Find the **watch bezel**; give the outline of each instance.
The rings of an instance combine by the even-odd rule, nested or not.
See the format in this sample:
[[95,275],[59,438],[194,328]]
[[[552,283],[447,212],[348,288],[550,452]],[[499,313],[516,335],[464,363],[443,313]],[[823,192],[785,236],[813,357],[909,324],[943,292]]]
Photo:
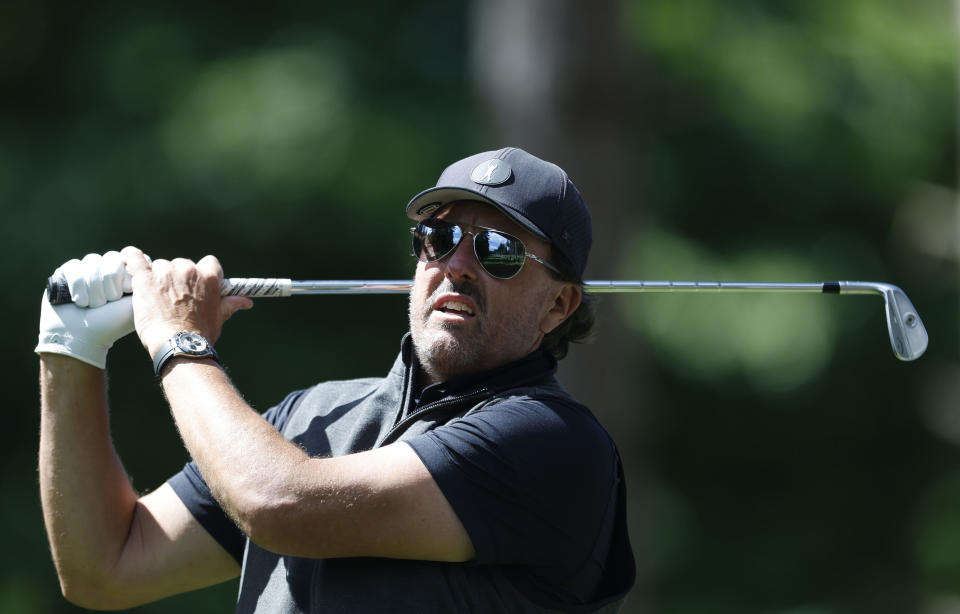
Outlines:
[[[183,331],[176,333],[174,338],[174,342],[178,350],[183,353],[194,356],[199,355],[209,354],[212,349],[211,344],[199,333],[192,331]],[[192,346],[196,344],[201,346],[196,349]]]

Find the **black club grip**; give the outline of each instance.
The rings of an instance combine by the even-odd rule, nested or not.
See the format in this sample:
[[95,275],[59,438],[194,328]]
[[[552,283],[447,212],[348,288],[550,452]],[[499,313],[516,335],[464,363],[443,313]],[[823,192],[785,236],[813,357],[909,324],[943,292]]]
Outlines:
[[62,274],[48,277],[46,284],[46,288],[50,303],[54,305],[59,305],[71,303],[72,299],[69,287],[66,278]]
[[[222,296],[275,297],[291,296],[292,281],[288,278],[229,278],[221,281],[220,287]],[[47,280],[47,292],[51,305],[57,305],[69,304],[73,302],[68,283],[64,274],[50,276]]]

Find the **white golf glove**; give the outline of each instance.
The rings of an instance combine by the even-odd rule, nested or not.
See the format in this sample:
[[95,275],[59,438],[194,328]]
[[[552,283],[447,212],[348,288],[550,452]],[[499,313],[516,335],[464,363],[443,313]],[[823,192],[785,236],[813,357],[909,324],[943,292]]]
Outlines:
[[41,305],[39,343],[34,352],[67,355],[101,369],[105,369],[107,352],[115,341],[134,330],[132,298],[123,294],[132,290],[131,279],[118,252],[110,251],[103,255],[89,254],[81,260],[70,260],[57,269],[53,275],[64,275],[69,286],[73,304],[52,306],[45,291]]

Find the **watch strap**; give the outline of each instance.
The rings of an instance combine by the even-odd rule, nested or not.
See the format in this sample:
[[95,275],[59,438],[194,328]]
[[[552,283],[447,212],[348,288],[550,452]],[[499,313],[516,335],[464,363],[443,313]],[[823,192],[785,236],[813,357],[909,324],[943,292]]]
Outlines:
[[[216,351],[210,343],[198,333],[191,331],[180,331],[168,339],[161,347],[153,359],[154,372],[156,376],[160,376],[166,364],[173,358],[180,356],[196,359],[211,358],[219,364],[222,364]],[[203,351],[197,352],[186,351],[180,347],[178,341],[181,336],[186,334],[190,334],[203,339],[206,347]]]

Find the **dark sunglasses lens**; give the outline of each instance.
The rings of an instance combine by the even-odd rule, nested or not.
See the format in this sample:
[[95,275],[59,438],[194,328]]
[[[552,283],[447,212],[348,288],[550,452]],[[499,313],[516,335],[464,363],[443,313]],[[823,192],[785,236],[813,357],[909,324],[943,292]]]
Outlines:
[[508,279],[516,275],[524,264],[525,256],[524,245],[519,239],[492,231],[486,230],[477,234],[475,241],[476,254],[480,263],[487,272],[494,277],[502,279]]
[[444,257],[456,246],[461,236],[459,228],[446,224],[436,222],[429,224],[421,222],[416,227],[413,237],[413,244],[414,254],[423,262],[434,262]]

